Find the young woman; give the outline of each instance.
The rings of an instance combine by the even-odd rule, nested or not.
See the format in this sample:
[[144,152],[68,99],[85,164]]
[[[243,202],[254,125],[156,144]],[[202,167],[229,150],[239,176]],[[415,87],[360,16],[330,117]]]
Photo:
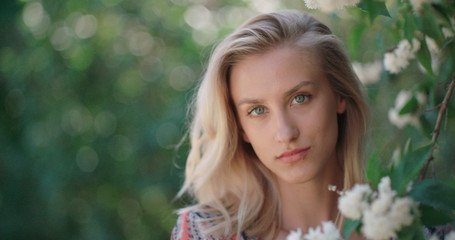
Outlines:
[[190,133],[191,150],[187,160],[184,185],[178,195],[188,194],[196,200],[195,204],[179,211],[180,215],[170,239],[285,239],[290,230],[300,228],[304,231],[330,220],[341,226],[342,220],[337,209],[337,194],[328,190],[328,185],[335,185],[340,189],[347,189],[364,179],[363,149],[368,113],[359,82],[356,77],[337,37],[332,34],[329,28],[306,13],[288,10],[258,16],[248,21],[218,45],[211,56],[206,73],[200,85],[192,107],[193,112]]

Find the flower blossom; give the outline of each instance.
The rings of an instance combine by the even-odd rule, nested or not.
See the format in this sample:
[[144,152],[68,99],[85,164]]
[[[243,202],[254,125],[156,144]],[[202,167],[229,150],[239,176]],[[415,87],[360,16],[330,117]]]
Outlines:
[[[409,226],[413,221],[413,211],[416,207],[415,202],[410,198],[405,197],[401,198],[396,197],[396,192],[391,187],[391,182],[389,177],[383,177],[378,186],[378,192],[373,192],[368,185],[362,184],[356,184],[352,190],[347,191],[345,195],[339,198],[339,208],[341,213],[346,217],[355,220],[362,219],[362,233],[369,239],[375,240],[397,238],[397,232],[401,230],[403,226]],[[352,207],[348,205],[348,201],[353,201]]]
[[289,235],[287,236],[286,240],[302,240],[302,233],[300,228],[295,231],[293,231],[291,230]]
[[334,223],[330,221],[326,222],[324,222],[323,225],[324,239],[327,240],[341,240],[342,238],[340,233]]
[[438,73],[440,62],[441,57],[442,59],[442,54],[440,49],[438,45],[434,39],[430,37],[426,36],[425,35],[425,40],[427,45],[430,52],[431,58],[431,65],[433,72]]
[[368,184],[356,184],[353,189],[347,191],[344,195],[340,197],[338,203],[338,207],[341,213],[345,216],[351,219],[356,220],[360,219],[364,210],[369,206],[368,202],[368,198],[372,191]]
[[365,85],[375,83],[379,81],[382,69],[382,65],[380,61],[375,61],[377,62],[367,63],[363,64],[358,62],[355,62],[352,64],[354,72],[356,73],[361,83]]
[[329,12],[334,12],[335,10],[342,9],[349,6],[355,6],[361,1],[359,0],[305,0],[305,4],[307,8],[312,9],[320,9],[321,11],[331,13]]
[[308,233],[304,235],[304,239],[307,240],[325,240],[324,235],[319,226],[315,228],[314,229],[310,227]]
[[420,43],[417,39],[413,39],[412,46],[407,39],[403,39],[393,51],[385,53],[384,58],[384,65],[385,69],[391,73],[399,73],[401,70],[406,68],[409,64],[409,60],[415,58],[415,54],[420,48]]
[[329,222],[323,222],[322,225],[322,231],[320,226],[313,228],[310,227],[308,233],[302,236],[302,233],[300,228],[295,231],[291,231],[289,235],[287,236],[286,240],[342,240],[341,234],[340,233],[332,221],[327,221]]
[[414,96],[417,100],[420,105],[424,105],[427,102],[425,94],[420,92],[415,95],[410,91],[403,90],[399,92],[395,101],[395,106],[389,110],[388,115],[389,121],[400,129],[404,127],[409,124],[411,124],[418,127],[420,124],[419,118],[417,112],[411,113],[401,114],[399,113],[409,100]]

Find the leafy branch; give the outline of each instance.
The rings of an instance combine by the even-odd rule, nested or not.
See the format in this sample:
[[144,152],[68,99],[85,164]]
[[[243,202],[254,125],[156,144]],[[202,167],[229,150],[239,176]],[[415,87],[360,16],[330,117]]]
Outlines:
[[424,166],[421,171],[419,178],[419,180],[423,180],[427,171],[429,165],[434,158],[433,154],[436,147],[435,145],[437,140],[439,136],[441,123],[442,123],[442,119],[444,114],[447,109],[449,101],[452,95],[453,91],[455,87],[455,75],[454,75],[441,105],[438,115],[435,127],[433,131],[432,141],[434,145],[428,158]]

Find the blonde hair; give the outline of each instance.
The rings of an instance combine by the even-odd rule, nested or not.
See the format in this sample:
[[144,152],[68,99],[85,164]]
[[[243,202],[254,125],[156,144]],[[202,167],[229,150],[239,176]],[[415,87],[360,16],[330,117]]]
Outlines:
[[363,154],[368,112],[358,80],[353,72],[349,61],[341,46],[339,39],[331,33],[330,29],[307,13],[290,10],[286,10],[260,15],[251,19],[222,41],[214,50],[209,61],[207,70],[201,82],[192,107],[192,123],[190,127],[190,137],[191,149],[188,156],[185,174],[185,181],[178,195],[187,193],[198,201],[195,205],[179,210],[179,212],[192,211],[204,214],[205,229],[201,229],[205,235],[220,238],[245,233],[250,236],[260,236],[266,239],[274,237],[281,223],[281,211],[278,190],[273,176],[269,170],[259,162],[250,145],[242,139],[229,91],[229,77],[231,68],[247,56],[263,53],[273,48],[285,45],[316,53],[319,61],[334,92],[346,100],[346,112],[338,116],[339,132],[336,152],[338,158],[344,162],[344,188],[349,189],[356,183],[364,181],[364,169]]

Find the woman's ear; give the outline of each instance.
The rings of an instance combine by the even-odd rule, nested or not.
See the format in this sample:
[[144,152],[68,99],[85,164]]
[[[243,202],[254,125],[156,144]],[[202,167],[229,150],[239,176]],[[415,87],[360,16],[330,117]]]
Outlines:
[[346,99],[340,96],[338,96],[337,99],[337,113],[340,114],[344,113],[346,110]]

